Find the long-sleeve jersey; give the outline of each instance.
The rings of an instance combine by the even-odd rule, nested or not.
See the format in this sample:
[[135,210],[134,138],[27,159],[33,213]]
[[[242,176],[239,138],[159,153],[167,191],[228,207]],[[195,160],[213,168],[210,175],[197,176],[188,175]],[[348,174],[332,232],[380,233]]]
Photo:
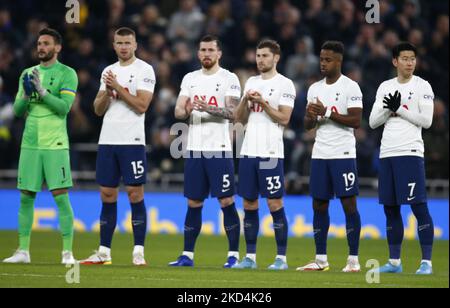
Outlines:
[[[432,124],[434,104],[434,95],[430,84],[426,81],[414,75],[409,82],[401,85],[396,78],[383,82],[378,89],[375,102],[370,116],[370,127],[374,129],[384,124],[383,136],[381,141],[380,158],[403,156],[413,156],[424,157],[424,145],[422,137],[422,128],[428,129]],[[397,89],[401,94],[401,105],[397,112],[395,113],[383,107],[383,99],[390,94],[394,94]]]
[[[16,116],[23,116],[27,114],[26,122],[21,147],[28,149],[55,150],[68,149],[69,145],[67,131],[67,116],[75,99],[78,83],[77,73],[72,68],[57,62],[48,68],[40,65],[25,69],[22,73],[19,82],[19,89],[15,99],[14,108]],[[33,92],[29,99],[24,98],[23,79],[27,72],[30,76],[35,68],[38,70],[43,88],[49,93],[42,98],[37,92]]]

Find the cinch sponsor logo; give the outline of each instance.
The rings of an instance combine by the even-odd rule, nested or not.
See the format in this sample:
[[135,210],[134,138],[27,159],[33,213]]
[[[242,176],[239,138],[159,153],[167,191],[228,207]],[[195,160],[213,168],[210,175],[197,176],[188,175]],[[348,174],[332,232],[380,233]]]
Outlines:
[[363,99],[363,97],[354,96],[356,97],[351,97],[351,101],[359,101]]
[[150,83],[154,84],[157,82],[154,80],[149,78],[145,78],[143,81],[146,83]]
[[285,94],[282,95],[283,98],[289,98],[295,100],[296,97],[293,95],[285,93]]

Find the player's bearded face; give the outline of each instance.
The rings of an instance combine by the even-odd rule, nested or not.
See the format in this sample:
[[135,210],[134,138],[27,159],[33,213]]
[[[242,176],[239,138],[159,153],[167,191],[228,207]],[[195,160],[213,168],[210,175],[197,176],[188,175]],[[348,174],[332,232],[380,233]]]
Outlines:
[[216,42],[201,42],[200,47],[198,52],[198,56],[201,63],[202,67],[206,69],[210,69],[214,67],[218,62],[221,56],[221,52],[218,47]]
[[38,59],[42,62],[47,62],[53,59],[57,53],[59,53],[61,49],[61,45],[56,45],[53,38],[51,36],[45,35],[41,36],[38,40],[37,47],[37,53]]
[[201,60],[202,67],[207,68],[205,69],[209,69],[215,66],[217,62],[217,60],[215,60],[210,57],[206,57]]
[[258,62],[257,67],[258,67],[258,71],[262,72],[260,73],[265,73],[270,72],[273,68],[274,67],[274,63],[272,62],[268,63]]
[[265,49],[258,50],[256,56],[257,67],[259,72],[262,73],[266,73],[271,71],[276,65],[278,61],[278,56],[277,56],[270,52],[268,48],[263,48]]
[[38,49],[38,57],[40,61],[45,62],[50,61],[54,56],[56,52],[55,48],[52,49],[47,51],[48,52],[41,50],[40,52]]

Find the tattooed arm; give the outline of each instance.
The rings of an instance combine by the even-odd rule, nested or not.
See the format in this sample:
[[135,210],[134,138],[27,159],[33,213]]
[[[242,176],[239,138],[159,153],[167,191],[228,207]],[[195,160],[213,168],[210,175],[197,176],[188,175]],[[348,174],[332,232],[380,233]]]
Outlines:
[[234,121],[234,112],[239,103],[239,98],[237,97],[236,97],[229,96],[225,97],[225,108],[222,108],[208,105],[207,103],[201,100],[195,100],[193,106],[194,104],[194,109],[198,110],[199,111],[204,111],[212,115],[216,116],[233,121]]

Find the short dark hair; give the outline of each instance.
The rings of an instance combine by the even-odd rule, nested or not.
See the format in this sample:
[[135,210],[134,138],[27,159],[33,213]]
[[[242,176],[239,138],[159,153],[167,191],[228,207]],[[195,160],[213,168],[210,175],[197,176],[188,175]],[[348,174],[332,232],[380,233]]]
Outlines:
[[266,48],[270,49],[271,52],[276,55],[281,55],[281,48],[278,42],[274,40],[268,39],[264,39],[258,44],[257,49],[261,49]]
[[52,37],[53,37],[55,44],[60,45],[62,45],[62,38],[61,34],[57,31],[53,29],[49,28],[45,28],[40,31],[39,32],[39,37],[44,35],[48,35]]
[[199,43],[206,42],[216,42],[217,46],[219,50],[222,50],[222,44],[218,37],[214,35],[206,35],[202,37]]
[[344,55],[345,49],[344,45],[342,42],[338,41],[327,41],[322,45],[321,49],[324,50],[330,50],[334,52],[339,54]]
[[392,55],[393,59],[397,59],[402,51],[413,51],[416,56],[417,54],[417,47],[412,44],[408,42],[401,42],[395,46],[392,51]]
[[126,27],[121,27],[115,31],[115,34],[121,36],[126,36],[131,35],[135,37],[136,37],[136,35],[135,31],[130,28]]

